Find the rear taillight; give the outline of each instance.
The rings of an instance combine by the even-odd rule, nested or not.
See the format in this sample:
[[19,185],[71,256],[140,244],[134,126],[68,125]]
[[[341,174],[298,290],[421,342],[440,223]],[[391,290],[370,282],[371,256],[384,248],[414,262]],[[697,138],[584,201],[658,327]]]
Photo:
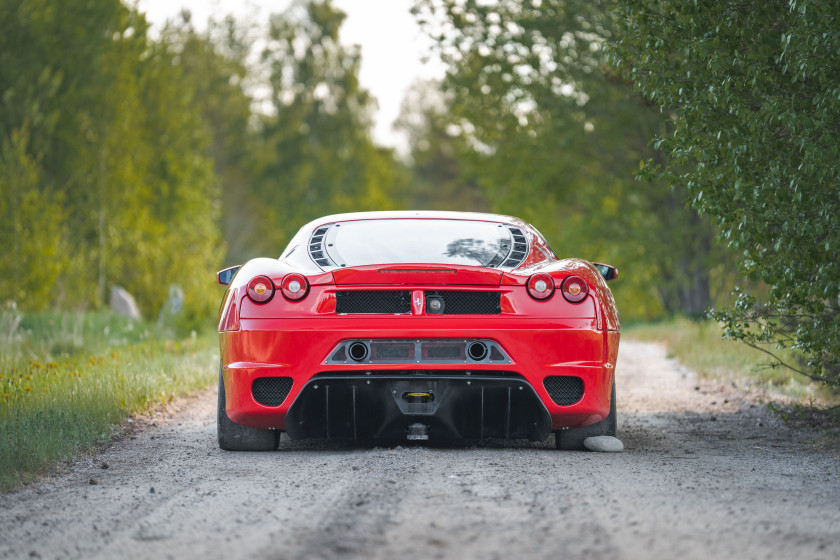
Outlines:
[[541,273],[542,274],[536,274],[530,277],[527,283],[527,289],[530,296],[537,300],[547,300],[553,295],[554,289],[554,283],[552,278],[550,275]]
[[236,290],[229,290],[226,295],[226,299],[223,305],[220,316],[218,327],[219,332],[239,330],[239,316],[237,306]]
[[275,291],[274,285],[271,279],[266,276],[259,275],[253,278],[247,285],[247,295],[254,303],[263,304],[271,300]]
[[561,287],[561,291],[565,299],[571,303],[580,303],[588,296],[588,285],[584,279],[578,276],[569,276],[563,280]]
[[281,291],[286,298],[292,301],[297,301],[303,299],[307,295],[309,288],[308,282],[304,276],[296,273],[286,275],[282,280],[281,285]]

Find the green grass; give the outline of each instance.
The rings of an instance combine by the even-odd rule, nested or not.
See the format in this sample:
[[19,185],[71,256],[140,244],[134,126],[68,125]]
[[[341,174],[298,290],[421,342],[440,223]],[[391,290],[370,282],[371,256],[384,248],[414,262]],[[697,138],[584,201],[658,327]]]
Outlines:
[[127,416],[204,388],[216,381],[218,358],[216,338],[213,333],[181,339],[146,323],[136,322],[108,313],[55,313],[21,314],[8,308],[0,312],[0,491],[8,491],[39,476],[56,465],[109,440],[119,429],[119,425]]
[[[836,402],[836,396],[824,385],[811,382],[806,378],[786,368],[769,366],[771,359],[767,355],[740,342],[722,339],[720,326],[710,320],[696,321],[683,318],[679,318],[655,323],[634,325],[623,329],[622,336],[628,339],[665,343],[669,356],[679,360],[682,364],[696,372],[700,377],[734,383],[740,386],[749,386],[774,389],[801,400],[818,398]],[[778,355],[787,362],[795,364],[794,357],[790,352],[782,351]]]

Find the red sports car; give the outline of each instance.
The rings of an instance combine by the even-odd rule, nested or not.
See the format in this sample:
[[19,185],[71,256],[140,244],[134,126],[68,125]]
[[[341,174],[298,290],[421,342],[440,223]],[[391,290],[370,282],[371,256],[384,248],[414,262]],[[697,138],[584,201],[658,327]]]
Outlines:
[[271,450],[277,447],[281,431],[293,438],[338,438],[370,442],[376,440],[472,440],[490,438],[546,440],[553,431],[559,449],[580,449],[588,435],[616,435],[616,406],[614,372],[619,342],[619,321],[613,297],[605,282],[618,276],[615,268],[578,259],[558,259],[537,229],[515,217],[487,214],[451,212],[370,212],[328,216],[311,222],[297,233],[279,259],[261,258],[218,272],[218,282],[229,286],[222,304],[218,326],[221,352],[218,410],[219,447],[229,450]]

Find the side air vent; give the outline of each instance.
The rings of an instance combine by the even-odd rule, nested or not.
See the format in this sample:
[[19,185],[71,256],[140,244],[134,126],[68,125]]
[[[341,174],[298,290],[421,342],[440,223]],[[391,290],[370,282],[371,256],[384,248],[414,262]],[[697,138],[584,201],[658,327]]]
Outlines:
[[544,386],[549,395],[557,405],[566,406],[574,404],[582,399],[584,392],[584,384],[581,378],[574,376],[550,376],[545,378],[544,382]]
[[324,237],[329,227],[323,227],[316,230],[309,242],[309,254],[315,263],[322,267],[328,267],[333,265],[327,256],[324,247]]
[[261,377],[254,380],[252,387],[252,395],[257,402],[266,406],[280,406],[284,401],[288,395],[292,387],[293,383],[292,379],[287,377]]
[[513,246],[511,251],[508,255],[506,260],[501,265],[502,268],[515,268],[523,262],[528,253],[528,244],[527,239],[523,233],[519,228],[508,226],[510,232],[513,240]]

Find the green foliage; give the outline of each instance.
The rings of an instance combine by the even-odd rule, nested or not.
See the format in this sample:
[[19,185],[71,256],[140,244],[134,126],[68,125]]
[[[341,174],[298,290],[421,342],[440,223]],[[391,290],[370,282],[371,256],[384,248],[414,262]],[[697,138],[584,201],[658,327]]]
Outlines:
[[41,186],[41,167],[26,151],[28,132],[26,127],[12,132],[11,137],[3,140],[0,146],[0,244],[4,249],[5,256],[0,262],[0,294],[8,294],[14,299],[30,302],[30,308],[43,309],[52,301],[55,279],[67,261],[61,250],[62,210],[60,204],[45,195]]
[[247,60],[257,38],[253,29],[229,17],[221,21],[208,20],[206,32],[196,32],[188,12],[178,20],[170,22],[163,31],[163,40],[176,55],[173,59],[195,91],[193,102],[202,116],[201,127],[208,137],[207,152],[214,162],[215,175],[221,186],[221,232],[227,246],[227,254],[224,258],[224,266],[240,264],[249,257],[259,255],[256,247],[260,245],[260,235],[267,226],[254,218],[260,215],[262,205],[254,194],[253,186],[261,170],[262,161],[273,156],[267,152],[259,131],[255,125],[256,115],[252,115],[252,98],[243,88],[253,80],[253,71]]
[[476,174],[469,172],[463,162],[464,146],[459,135],[460,129],[452,126],[450,109],[451,99],[447,99],[436,81],[417,81],[402,100],[400,114],[393,127],[406,135],[411,149],[410,156],[411,178],[410,195],[412,207],[435,210],[453,210],[492,211],[487,190],[480,187]]
[[272,16],[265,49],[261,57],[269,82],[274,115],[262,119],[261,125],[267,157],[254,187],[265,223],[272,225],[261,232],[262,252],[276,253],[304,222],[329,213],[346,211],[385,210],[394,206],[392,193],[398,192],[406,183],[405,173],[396,163],[390,151],[374,146],[370,135],[373,98],[360,86],[358,78],[360,59],[358,47],[346,47],[339,42],[338,32],[345,16],[328,1],[295,1],[286,12]]
[[[302,224],[322,215],[346,211],[386,209],[396,207],[408,182],[408,173],[389,150],[375,146],[370,135],[373,98],[358,84],[359,52],[339,43],[338,32],[345,16],[328,1],[296,1],[283,13],[272,15],[265,30],[230,19],[209,22],[207,31],[197,32],[187,16],[165,29],[164,40],[178,52],[177,62],[197,91],[195,101],[211,137],[209,148],[222,189],[224,239],[229,243],[225,264],[238,264],[252,257],[276,255]],[[251,62],[248,55],[260,44],[259,63]]]
[[671,132],[656,139],[656,145],[671,157],[664,166],[649,165],[649,172],[688,188],[694,208],[715,219],[723,239],[742,254],[740,265],[746,279],[768,284],[766,295],[738,290],[736,304],[713,315],[724,324],[725,335],[757,347],[770,342],[776,349],[793,348],[805,356],[803,363],[789,364],[804,375],[840,385],[840,262],[836,257],[840,246],[840,127],[840,2],[799,0],[784,2],[714,0],[676,3],[648,0],[624,2],[625,36],[615,56],[618,66],[650,101],[657,104],[672,118]]
[[8,266],[13,268],[1,298],[17,300],[22,307],[104,305],[111,285],[122,285],[134,295],[146,316],[155,317],[165,299],[168,283],[179,283],[187,294],[186,315],[206,317],[215,304],[215,296],[203,288],[203,279],[218,266],[217,185],[211,161],[205,152],[206,136],[193,102],[194,89],[175,65],[166,44],[148,41],[144,17],[116,0],[98,2],[41,0],[7,0],[0,5],[0,140],[3,152],[3,199],[11,201],[2,214],[18,213],[8,231],[10,246],[17,249]]
[[[632,178],[640,160],[660,156],[648,146],[648,137],[666,131],[666,119],[646,105],[609,69],[605,47],[614,37],[613,2],[583,0],[501,1],[417,0],[415,11],[438,41],[439,52],[449,68],[444,84],[447,106],[436,118],[446,120],[436,128],[449,134],[460,173],[481,187],[493,210],[519,215],[540,227],[560,256],[577,256],[618,266],[623,274],[613,288],[624,318],[651,318],[666,312],[704,313],[711,303],[710,270],[726,257],[712,243],[714,232],[708,219],[700,219],[687,208],[687,192],[683,187],[669,190],[663,181],[639,182]],[[421,157],[419,144],[435,145],[437,138],[430,137],[414,142],[414,153]]]

